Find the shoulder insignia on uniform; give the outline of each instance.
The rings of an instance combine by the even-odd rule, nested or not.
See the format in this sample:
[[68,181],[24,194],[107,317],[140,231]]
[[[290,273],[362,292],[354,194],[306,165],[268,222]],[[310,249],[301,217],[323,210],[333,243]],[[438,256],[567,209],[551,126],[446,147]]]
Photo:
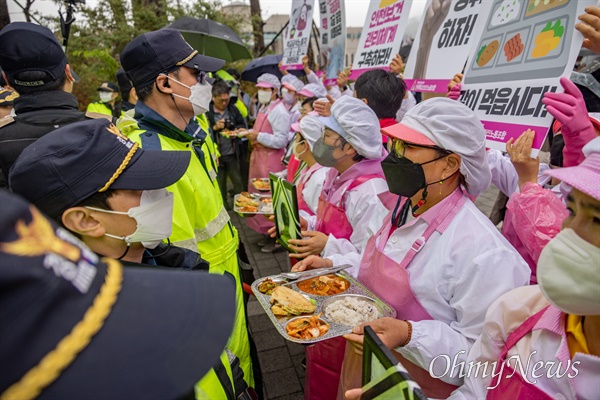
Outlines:
[[103,118],[108,120],[112,122],[112,116],[100,113],[87,111],[85,114],[86,117],[92,119],[98,119]]
[[1,128],[15,122],[15,121],[12,115],[8,115],[0,119],[0,128]]

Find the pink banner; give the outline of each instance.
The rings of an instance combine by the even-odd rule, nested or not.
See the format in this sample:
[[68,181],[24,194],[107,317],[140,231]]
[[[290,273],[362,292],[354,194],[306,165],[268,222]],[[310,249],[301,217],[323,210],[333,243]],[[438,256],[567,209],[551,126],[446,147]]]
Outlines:
[[411,91],[421,92],[446,93],[449,80],[421,79],[406,79],[405,81],[408,89],[409,87]]
[[486,139],[488,142],[495,142],[496,146],[487,146],[503,150],[496,144],[503,143],[507,143],[511,137],[515,140],[520,136],[528,129],[530,129],[536,132],[532,148],[539,151],[544,141],[549,129],[547,126],[539,127],[541,126],[532,126],[507,123],[503,122],[487,121],[483,120],[482,122],[486,131]]
[[389,66],[385,66],[387,67],[378,67],[359,69],[353,69],[349,77],[349,80],[354,81],[361,75],[365,72],[372,70],[379,69],[389,71]]
[[285,67],[285,70],[299,70],[303,69],[303,65],[301,64],[294,64],[290,65],[286,65]]
[[324,85],[327,86],[336,86],[337,84],[337,78],[335,79],[325,79],[324,81]]

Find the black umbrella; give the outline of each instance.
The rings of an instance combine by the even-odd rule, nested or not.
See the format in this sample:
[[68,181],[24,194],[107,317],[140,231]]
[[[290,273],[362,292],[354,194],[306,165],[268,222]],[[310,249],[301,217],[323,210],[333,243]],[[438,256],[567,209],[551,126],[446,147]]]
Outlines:
[[[249,63],[247,65],[242,72],[241,79],[246,81],[257,82],[257,78],[264,73],[269,73],[275,75],[281,79],[282,75],[278,67],[279,62],[282,60],[282,55],[267,55],[253,60]],[[304,70],[294,70],[289,72],[297,76],[305,75]]]
[[223,24],[207,19],[187,17],[181,17],[166,27],[179,30],[188,43],[201,54],[230,61],[253,58],[246,46],[238,35],[229,27]]

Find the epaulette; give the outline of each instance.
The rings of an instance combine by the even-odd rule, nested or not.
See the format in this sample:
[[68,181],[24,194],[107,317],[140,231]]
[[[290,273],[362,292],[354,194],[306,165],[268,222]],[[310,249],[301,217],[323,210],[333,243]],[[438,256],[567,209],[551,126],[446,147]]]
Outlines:
[[85,114],[86,118],[93,119],[98,119],[103,118],[108,120],[112,122],[113,120],[112,116],[100,113],[87,111]]
[[13,117],[14,116],[8,115],[0,119],[0,128],[1,128],[15,122],[15,121]]

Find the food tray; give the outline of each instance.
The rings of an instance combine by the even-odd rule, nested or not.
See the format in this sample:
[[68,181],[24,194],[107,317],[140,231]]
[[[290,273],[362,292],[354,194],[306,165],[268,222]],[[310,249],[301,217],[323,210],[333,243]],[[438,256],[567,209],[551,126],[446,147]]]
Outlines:
[[[252,179],[252,184],[255,189],[261,192],[270,192],[271,190],[270,186],[270,182],[269,178],[254,178],[256,179]],[[269,184],[268,188],[257,187],[255,183],[257,181],[261,181],[266,183]]]
[[271,199],[270,195],[251,194],[252,198],[258,203],[258,212],[252,212],[242,211],[242,208],[235,205],[236,202],[241,195],[242,194],[236,194],[234,197],[234,211],[241,214],[256,215],[260,214],[261,215],[269,215],[273,214],[272,202],[264,202],[263,199]]
[[[309,294],[299,290],[296,284],[285,285],[303,295],[307,298],[315,300],[317,308],[313,314],[304,314],[300,316],[295,316],[277,317],[271,311],[270,295],[263,294],[258,289],[258,285],[264,280],[268,278],[280,283],[286,283],[290,281],[278,275],[269,276],[258,279],[252,283],[251,287],[259,302],[279,332],[285,339],[296,343],[305,344],[311,344],[336,337],[351,333],[353,327],[338,324],[331,321],[325,316],[324,306],[335,300],[348,296],[367,297],[371,299],[373,303],[380,311],[380,318],[385,317],[396,317],[396,312],[393,308],[373,294],[372,292],[350,275],[343,271],[330,275],[335,275],[345,279],[350,282],[350,288],[339,294],[327,296],[322,296]],[[286,329],[286,325],[290,320],[302,317],[307,317],[321,313],[323,314],[319,317],[330,325],[329,331],[317,338],[306,340],[294,338],[288,335]]]

